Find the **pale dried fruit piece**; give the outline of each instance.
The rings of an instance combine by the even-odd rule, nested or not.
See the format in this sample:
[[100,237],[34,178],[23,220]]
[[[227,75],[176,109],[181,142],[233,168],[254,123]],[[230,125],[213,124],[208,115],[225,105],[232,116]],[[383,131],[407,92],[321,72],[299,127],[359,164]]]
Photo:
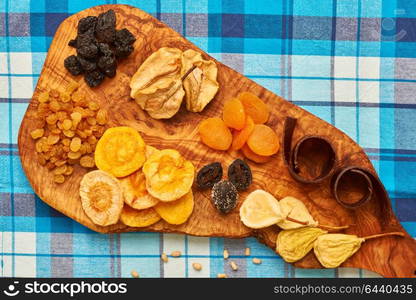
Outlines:
[[267,122],[269,117],[269,109],[265,103],[259,98],[255,95],[249,92],[243,92],[239,94],[238,98],[241,102],[243,104],[246,115],[250,116],[253,120],[255,124],[262,124]]
[[305,222],[309,225],[303,225],[299,223],[294,222],[284,219],[276,224],[283,229],[292,229],[307,226],[316,227],[319,222],[315,221],[302,201],[293,197],[288,196],[280,200],[279,202],[283,215],[302,222]]
[[328,232],[319,228],[307,227],[303,227],[305,228],[300,228],[280,231],[277,237],[276,244],[276,251],[285,261],[290,263],[295,262],[303,258],[313,248],[315,240],[321,235],[325,234]]
[[225,124],[229,127],[237,130],[241,130],[244,128],[246,121],[246,116],[243,105],[242,104],[239,99],[234,98],[230,100],[229,100],[224,104],[223,111],[223,119]]
[[159,202],[154,208],[155,210],[167,223],[177,225],[185,223],[188,219],[192,213],[194,205],[194,199],[193,194],[191,189],[188,193],[175,201],[169,202]]
[[240,208],[240,218],[244,225],[248,227],[257,229],[267,227],[275,224],[280,221],[284,218],[278,200],[274,196],[267,192],[263,190],[255,190],[247,196]]
[[199,127],[199,131],[200,137],[202,142],[208,146],[213,149],[220,150],[228,150],[232,142],[232,135],[229,129],[225,124],[223,120],[217,117],[209,118],[204,120],[200,122]]
[[178,151],[170,149],[165,149],[151,155],[143,166],[143,172],[146,178],[146,186],[148,191],[152,196],[157,198],[162,201],[173,201],[183,196],[189,192],[193,183],[195,170],[193,164],[182,157]]
[[30,132],[32,138],[34,139],[38,139],[42,137],[43,137],[44,133],[44,129],[43,128],[39,128],[37,129],[36,129]]
[[104,134],[97,143],[95,151],[95,163],[99,169],[110,173],[117,177],[124,177],[138,170],[143,164],[145,160],[145,144],[138,131],[130,127],[114,127],[106,130]]
[[128,205],[124,205],[121,214],[120,219],[122,223],[128,226],[133,227],[146,227],[158,222],[161,218],[156,212],[153,208],[149,208],[141,210],[137,210],[132,208]]
[[280,146],[279,139],[277,135],[274,130],[267,126],[262,124],[256,124],[252,132],[247,141],[247,144],[252,151],[257,154],[263,156],[270,156],[278,152]]
[[117,179],[111,175],[105,172],[99,170],[95,170],[84,175],[80,184],[80,194],[82,206],[88,217],[97,225],[105,226],[117,223],[118,219],[119,219],[124,202],[120,185]]
[[159,200],[149,194],[146,188],[146,179],[144,174],[140,169],[134,173],[128,176],[121,179],[120,180],[121,185],[123,190],[124,200],[128,205],[135,209],[145,209],[154,206],[159,203]]
[[159,153],[157,152],[161,151],[156,148],[152,146],[148,145],[146,145],[145,151],[146,159],[150,158],[149,157],[155,153]]

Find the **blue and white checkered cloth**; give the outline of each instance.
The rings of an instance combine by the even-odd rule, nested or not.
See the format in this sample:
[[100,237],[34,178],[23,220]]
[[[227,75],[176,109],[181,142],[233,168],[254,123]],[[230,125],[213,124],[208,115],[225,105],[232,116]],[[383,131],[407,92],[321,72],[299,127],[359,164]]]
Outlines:
[[[98,234],[87,229],[44,204],[33,192],[22,170],[16,145],[19,126],[39,76],[50,43],[57,27],[66,17],[90,6],[109,3],[125,3],[136,6],[163,21],[208,53],[272,91],[301,106],[344,131],[364,148],[372,161],[391,197],[395,211],[402,224],[412,236],[416,235],[416,0],[161,0],[112,1],[88,0],[0,0],[0,276],[51,277],[128,277],[133,269],[143,277],[214,277],[220,272],[232,277],[367,277],[375,274],[355,269],[305,270],[294,268],[286,263],[271,250],[261,245],[253,238],[237,240],[154,233]],[[235,273],[222,256],[224,247],[229,250],[231,257],[240,267]],[[159,257],[162,252],[168,253],[178,249],[183,255],[179,258],[171,258],[165,265]],[[245,247],[251,247],[251,255],[262,259],[262,265],[255,265],[244,254]],[[193,261],[202,264],[204,268],[197,273],[192,267]]]

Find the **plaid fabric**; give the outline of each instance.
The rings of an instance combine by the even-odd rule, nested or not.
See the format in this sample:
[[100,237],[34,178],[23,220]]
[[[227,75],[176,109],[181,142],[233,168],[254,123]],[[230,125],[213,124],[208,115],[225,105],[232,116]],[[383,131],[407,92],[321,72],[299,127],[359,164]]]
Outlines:
[[[139,0],[133,1],[121,1],[141,8],[166,23],[213,56],[274,92],[301,106],[344,131],[366,150],[391,197],[396,214],[409,233],[416,237],[416,83],[416,0],[232,0],[228,1],[200,0]],[[38,78],[50,43],[58,24],[68,16],[88,7],[109,2],[96,0],[1,0],[0,5],[0,268],[0,276],[77,277],[129,277],[131,270],[137,270],[141,277],[179,277],[208,276],[215,277],[217,273],[226,273],[231,277],[303,277],[372,276],[372,273],[354,269],[312,270],[296,269],[287,264],[271,250],[261,245],[253,238],[234,240],[218,238],[200,238],[181,235],[150,233],[137,233],[102,235],[89,230],[45,205],[33,192],[21,168],[16,144],[19,126]],[[168,253],[178,249],[184,254],[179,258],[171,258],[166,265],[159,259],[162,252]],[[225,247],[240,269],[234,273],[222,256]],[[243,255],[245,247],[251,247],[252,256],[263,259],[262,265],[255,265]],[[203,264],[203,270],[197,273],[191,266],[194,261]]]

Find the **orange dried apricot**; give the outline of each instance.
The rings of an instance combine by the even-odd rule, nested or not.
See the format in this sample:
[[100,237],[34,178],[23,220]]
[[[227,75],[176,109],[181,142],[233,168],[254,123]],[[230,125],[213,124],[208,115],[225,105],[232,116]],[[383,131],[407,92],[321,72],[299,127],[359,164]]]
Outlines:
[[255,153],[249,148],[247,144],[245,144],[241,149],[244,156],[254,162],[259,163],[264,163],[268,162],[271,158],[271,156],[262,156]]
[[259,98],[255,95],[249,92],[243,92],[239,94],[238,98],[241,102],[244,108],[246,114],[252,118],[255,124],[262,124],[267,122],[269,117],[269,109],[265,103]]
[[209,118],[204,120],[200,122],[199,127],[199,132],[202,142],[211,148],[218,150],[227,150],[230,146],[232,142],[232,135],[229,129],[226,125],[223,120],[217,117],[212,117],[214,118]]
[[252,132],[255,124],[250,116],[247,116],[246,124],[242,130],[240,131],[235,131],[233,135],[233,141],[231,147],[232,150],[238,150],[242,148],[248,139]]
[[230,100],[229,100],[224,104],[223,111],[223,118],[224,122],[228,127],[240,130],[245,126],[246,118],[246,116],[243,105],[239,99],[234,98]]
[[252,132],[247,141],[247,144],[251,150],[255,153],[259,155],[265,156],[269,156],[274,154],[278,151],[280,146],[278,137],[274,130],[267,126],[262,124],[256,124]]

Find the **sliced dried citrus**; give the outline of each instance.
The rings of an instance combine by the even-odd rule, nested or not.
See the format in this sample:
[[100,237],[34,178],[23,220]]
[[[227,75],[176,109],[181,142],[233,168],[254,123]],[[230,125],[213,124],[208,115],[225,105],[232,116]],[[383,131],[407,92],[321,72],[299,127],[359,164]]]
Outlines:
[[117,179],[111,175],[105,172],[99,170],[95,170],[84,175],[80,184],[80,194],[82,206],[88,217],[97,225],[105,226],[117,223],[123,206],[123,198],[120,185]]
[[267,227],[275,224],[283,219],[282,213],[280,208],[279,203],[275,197],[269,193],[263,190],[255,190],[247,196],[240,208],[240,218],[244,225],[248,227],[257,229]]
[[238,150],[242,148],[248,139],[252,132],[254,128],[254,123],[251,117],[247,115],[246,123],[244,127],[241,131],[235,131],[233,135],[233,141],[231,147],[232,150]]
[[156,212],[153,208],[150,208],[141,210],[137,210],[132,208],[128,205],[124,205],[121,214],[120,219],[122,223],[128,226],[135,227],[146,227],[158,222],[161,218]]
[[252,132],[247,141],[247,144],[251,150],[255,153],[259,155],[265,156],[269,156],[275,154],[279,149],[280,145],[278,137],[274,130],[267,126],[262,124],[256,124]]
[[181,156],[178,151],[170,149],[165,149],[152,154],[145,163],[143,167],[143,172],[146,178],[146,187],[149,193],[154,197],[162,201],[173,201],[178,199],[188,193],[193,183],[194,177],[194,167],[192,163]]
[[238,97],[244,107],[245,113],[252,118],[255,124],[262,124],[267,122],[269,117],[269,109],[265,103],[259,98],[255,95],[249,92],[242,92]]
[[229,100],[224,104],[223,111],[223,118],[224,122],[228,127],[240,130],[244,127],[246,120],[246,116],[243,105],[239,99],[234,98],[230,100]]
[[247,144],[245,144],[241,149],[244,156],[254,162],[259,163],[265,163],[271,160],[272,157],[270,156],[265,156],[259,155],[255,153],[249,148]]
[[117,177],[123,177],[128,175],[139,169],[143,164],[145,160],[145,144],[138,131],[130,127],[114,127],[106,130],[105,132],[96,145],[95,156],[95,163],[99,169],[110,173]]
[[192,213],[194,205],[194,202],[192,190],[190,190],[187,194],[175,201],[169,202],[159,202],[154,208],[156,211],[167,223],[176,225],[183,224],[189,218]]
[[218,150],[228,150],[232,142],[232,135],[230,130],[225,124],[223,120],[217,117],[209,118],[202,121],[199,125],[199,132],[202,142],[211,148]]

